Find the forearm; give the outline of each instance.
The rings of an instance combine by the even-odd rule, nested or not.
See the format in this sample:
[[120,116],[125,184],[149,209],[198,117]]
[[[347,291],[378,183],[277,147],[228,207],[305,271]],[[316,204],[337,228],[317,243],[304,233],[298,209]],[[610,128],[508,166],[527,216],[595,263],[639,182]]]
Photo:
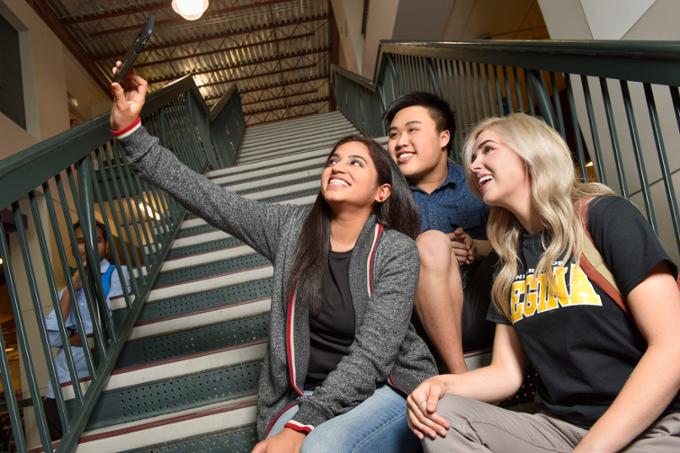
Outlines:
[[669,346],[650,346],[647,350],[611,406],[592,427],[575,451],[587,451],[612,452],[621,450],[646,429],[660,416],[680,389],[680,351],[675,347]]
[[65,323],[70,314],[71,302],[71,298],[70,291],[64,290],[61,298],[59,302],[59,309],[63,320]]
[[504,400],[514,395],[518,390],[522,383],[522,376],[517,377],[517,373],[499,365],[492,364],[485,367],[479,368],[460,374],[438,376],[444,379],[444,383],[445,393],[458,395],[489,403],[493,403]]

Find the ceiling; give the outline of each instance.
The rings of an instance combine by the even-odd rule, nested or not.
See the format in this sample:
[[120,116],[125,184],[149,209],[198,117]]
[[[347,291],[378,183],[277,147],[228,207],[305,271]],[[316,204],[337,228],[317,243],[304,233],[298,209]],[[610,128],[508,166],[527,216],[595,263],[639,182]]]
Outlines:
[[171,0],[27,0],[104,90],[108,92],[108,73],[114,62],[123,56],[150,14],[155,16],[154,33],[135,63],[136,71],[149,82],[151,90],[158,89],[176,79],[191,73],[208,106],[215,105],[233,82],[238,86],[247,124],[252,125],[332,110],[329,87],[330,65],[333,56],[332,21],[328,0],[210,0],[209,8],[199,20],[191,22],[184,20],[170,8]]

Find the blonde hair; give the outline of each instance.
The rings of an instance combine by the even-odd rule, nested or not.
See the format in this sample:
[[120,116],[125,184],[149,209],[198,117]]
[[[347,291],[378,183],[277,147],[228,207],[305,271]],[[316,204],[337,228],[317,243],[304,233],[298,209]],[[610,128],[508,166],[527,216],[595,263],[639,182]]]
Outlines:
[[[614,194],[610,187],[597,183],[581,183],[576,181],[573,161],[568,146],[557,132],[541,120],[523,113],[516,113],[503,117],[492,117],[481,122],[469,134],[463,146],[463,163],[468,184],[473,192],[481,197],[475,178],[470,169],[475,141],[483,131],[490,129],[499,135],[502,141],[522,159],[530,179],[532,200],[541,225],[541,240],[544,251],[535,270],[536,275],[543,273],[549,276],[550,284],[555,284],[551,269],[553,262],[571,257],[579,259],[582,249],[584,234],[579,218],[574,213],[573,203],[580,198],[590,195],[596,196]],[[490,243],[500,258],[500,267],[492,287],[492,298],[497,307],[510,319],[510,292],[512,283],[518,272],[519,258],[517,252],[523,228],[513,213],[504,208],[492,206],[487,226],[487,232]]]

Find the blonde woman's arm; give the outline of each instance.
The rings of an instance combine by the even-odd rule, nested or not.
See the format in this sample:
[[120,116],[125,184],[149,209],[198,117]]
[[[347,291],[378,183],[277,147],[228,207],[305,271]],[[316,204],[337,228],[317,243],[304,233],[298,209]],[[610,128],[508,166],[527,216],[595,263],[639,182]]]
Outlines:
[[491,365],[459,374],[439,375],[426,380],[407,397],[408,421],[411,430],[422,440],[425,436],[433,438],[437,435],[445,436],[448,428],[448,421],[437,414],[437,406],[440,399],[447,394],[453,394],[467,397],[486,402],[496,402],[510,397],[515,394],[522,384],[526,360],[525,356],[513,327],[509,325],[498,324],[495,333]]
[[648,347],[619,394],[609,408],[592,427],[574,451],[579,452],[612,452],[621,450],[646,429],[660,416],[680,389],[680,328],[680,292],[665,260],[654,267],[648,277],[639,284],[628,294],[627,301],[633,317],[639,329],[647,341]]

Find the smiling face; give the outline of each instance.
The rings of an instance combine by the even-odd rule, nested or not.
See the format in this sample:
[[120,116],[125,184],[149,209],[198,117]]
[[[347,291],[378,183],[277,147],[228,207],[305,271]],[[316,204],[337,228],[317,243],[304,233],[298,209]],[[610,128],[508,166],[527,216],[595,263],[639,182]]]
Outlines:
[[321,192],[324,199],[331,207],[344,205],[359,208],[365,208],[372,209],[374,203],[384,201],[390,196],[391,188],[389,184],[379,184],[377,171],[368,149],[363,143],[351,141],[338,146],[331,154],[321,176]]
[[[97,242],[98,252],[100,259],[104,258],[108,255],[109,251],[109,247],[108,240],[104,237],[104,233],[98,225],[95,229],[97,237]],[[78,251],[81,260],[83,264],[87,264],[86,251],[84,232],[80,226],[75,229],[75,234],[76,238]]]
[[473,176],[472,180],[473,188],[487,205],[503,207],[515,211],[524,206],[530,206],[532,197],[531,192],[531,181],[524,161],[517,153],[504,142],[501,136],[492,129],[486,129],[479,134],[475,140],[470,158],[470,170]]
[[390,124],[388,147],[390,154],[402,172],[415,185],[438,169],[446,169],[447,159],[446,147],[450,139],[449,130],[438,131],[436,124],[426,107],[419,106],[410,106],[399,111]]

